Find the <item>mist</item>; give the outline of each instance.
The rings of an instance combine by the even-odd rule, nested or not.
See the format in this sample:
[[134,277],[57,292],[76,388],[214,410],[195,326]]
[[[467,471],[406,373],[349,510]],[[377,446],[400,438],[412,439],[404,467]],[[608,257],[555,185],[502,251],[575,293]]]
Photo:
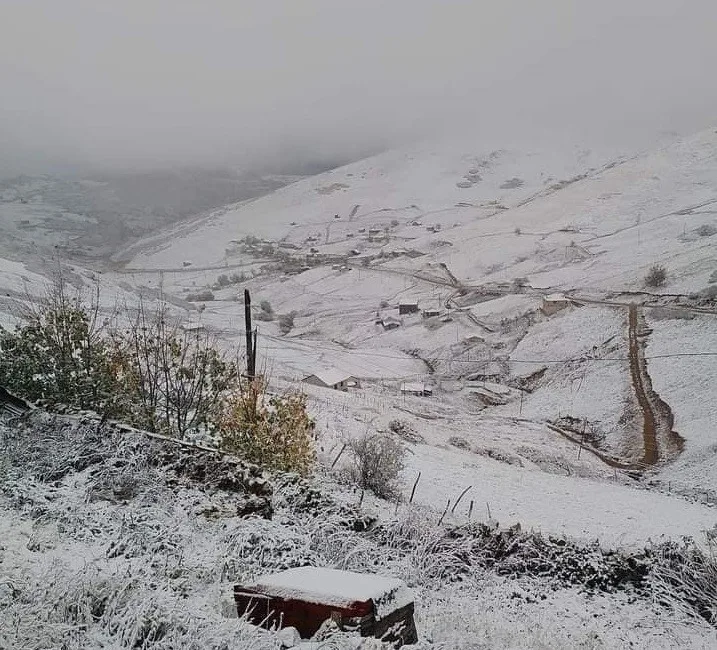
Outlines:
[[717,4],[712,0],[608,0],[602,2],[513,0],[364,0],[349,3],[341,0],[217,0],[202,3],[171,0],[126,0],[112,3],[89,0],[0,0],[0,174],[81,169],[147,168],[168,165],[309,165],[345,161],[412,140],[464,128],[494,138],[545,136],[646,143],[666,132],[687,133],[712,125],[717,102],[712,70],[717,59]]

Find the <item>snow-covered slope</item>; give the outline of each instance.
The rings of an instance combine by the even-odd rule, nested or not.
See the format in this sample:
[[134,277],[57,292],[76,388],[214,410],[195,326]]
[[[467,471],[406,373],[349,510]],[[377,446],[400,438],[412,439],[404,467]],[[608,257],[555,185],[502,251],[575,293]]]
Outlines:
[[[413,449],[405,480],[420,470],[436,487],[417,491],[419,501],[440,509],[468,485],[489,496],[491,509],[545,530],[628,543],[659,535],[699,535],[717,522],[713,481],[717,465],[717,417],[710,400],[717,391],[717,357],[669,356],[687,353],[717,353],[717,305],[708,298],[717,285],[717,131],[709,130],[645,153],[579,147],[495,148],[469,141],[426,144],[389,152],[289,185],[267,196],[222,209],[117,252],[115,270],[104,274],[108,285],[176,299],[176,306],[197,309],[193,316],[229,347],[244,344],[243,288],[250,288],[258,326],[260,363],[278,386],[306,387],[327,449],[368,429],[387,426],[389,416],[409,419],[426,443]],[[683,447],[673,452],[658,439],[656,463],[648,462],[644,404],[657,402],[656,391],[670,410]],[[328,368],[359,378],[363,386],[348,396],[298,383],[303,377]],[[647,270],[658,262],[667,269],[665,286],[644,287]],[[433,388],[433,397],[411,397],[400,391],[405,382],[425,382]],[[630,326],[628,304],[639,303],[639,327]],[[418,302],[419,313],[400,313],[403,302]],[[555,311],[542,303],[547,295],[558,293]],[[630,346],[637,339],[640,359]]]

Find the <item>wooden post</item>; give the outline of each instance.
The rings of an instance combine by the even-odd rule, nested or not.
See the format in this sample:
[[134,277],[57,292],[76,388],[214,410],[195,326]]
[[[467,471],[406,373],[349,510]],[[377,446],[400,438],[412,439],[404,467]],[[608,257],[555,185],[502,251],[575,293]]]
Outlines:
[[254,348],[256,339],[252,329],[251,304],[250,292],[246,289],[244,291],[245,317],[245,332],[247,353],[247,377],[250,382],[254,380],[255,376],[255,352]]
[[578,449],[578,453],[577,458],[580,459],[582,449],[584,444],[584,440],[586,429],[587,419],[585,418],[584,420],[581,434],[580,445]]

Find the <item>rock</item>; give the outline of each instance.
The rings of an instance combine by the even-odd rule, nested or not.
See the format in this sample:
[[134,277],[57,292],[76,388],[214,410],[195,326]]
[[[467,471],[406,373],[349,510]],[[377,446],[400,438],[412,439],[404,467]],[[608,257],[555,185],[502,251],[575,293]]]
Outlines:
[[293,627],[285,627],[278,632],[277,636],[282,648],[292,648],[298,646],[301,642],[301,638],[299,632]]

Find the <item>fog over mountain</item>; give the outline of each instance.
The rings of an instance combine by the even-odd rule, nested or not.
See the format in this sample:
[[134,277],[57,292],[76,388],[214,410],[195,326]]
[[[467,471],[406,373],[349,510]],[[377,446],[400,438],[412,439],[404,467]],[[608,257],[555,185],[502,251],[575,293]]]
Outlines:
[[666,131],[689,132],[708,126],[714,117],[717,95],[711,68],[717,59],[717,4],[712,0],[607,0],[600,2],[509,0],[505,1],[373,0],[350,2],[331,0],[217,0],[207,3],[150,0],[107,3],[94,0],[3,0],[0,6],[0,172],[4,174],[106,167],[142,168],[171,164],[240,165],[342,162],[419,136],[430,135],[460,125],[495,137],[550,134],[648,142]]

